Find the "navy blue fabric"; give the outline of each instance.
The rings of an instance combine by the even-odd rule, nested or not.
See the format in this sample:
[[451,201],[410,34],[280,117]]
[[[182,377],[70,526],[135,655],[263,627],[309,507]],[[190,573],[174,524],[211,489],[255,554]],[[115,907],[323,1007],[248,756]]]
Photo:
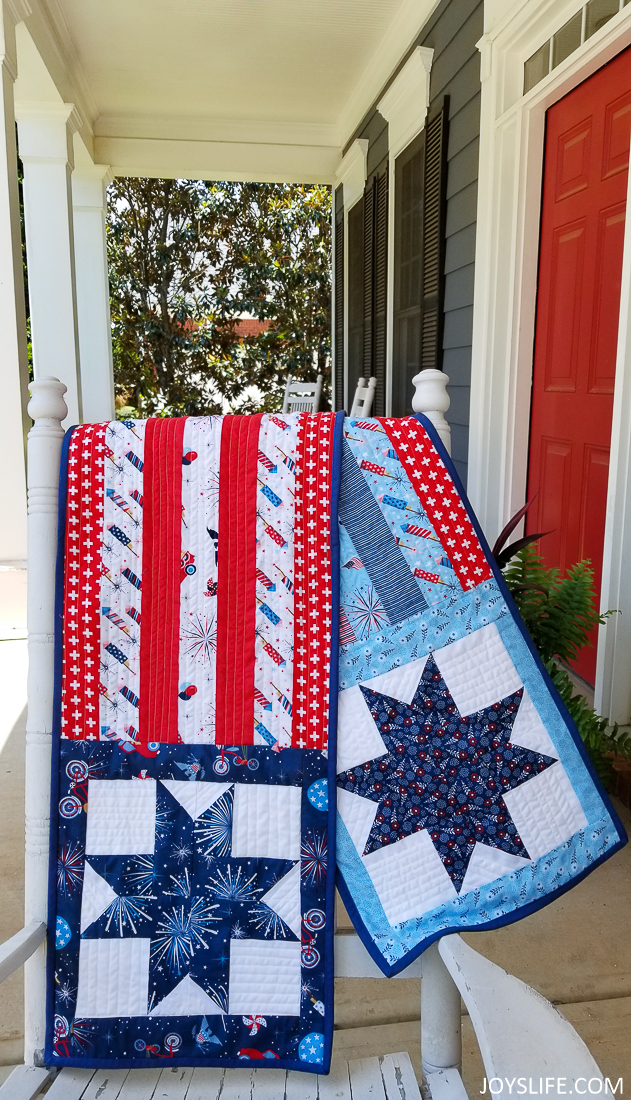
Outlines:
[[529,859],[502,795],[555,762],[552,758],[510,744],[511,733],[524,689],[468,718],[460,715],[432,656],[427,661],[414,698],[410,705],[362,686],[361,691],[389,753],[337,777],[339,787],[379,803],[379,810],[364,848],[366,854],[426,829],[457,891],[461,889],[475,842]]
[[[317,750],[283,749],[281,776],[278,754],[267,748],[249,747],[246,761],[215,746],[161,745],[155,757],[142,758],[111,743],[62,740],[59,753],[60,790],[56,866],[57,893],[54,925],[57,933],[54,990],[55,1025],[46,1046],[46,1061],[52,1065],[148,1065],[160,1057],[184,1064],[237,1064],[261,1054],[266,1063],[296,1063],[296,1068],[311,1068],[297,1057],[299,1044],[308,1035],[324,1035],[322,1014],[327,976],[319,935],[333,919],[327,903],[328,806],[326,795],[328,760]],[[85,855],[87,813],[76,812],[75,799],[86,800],[88,780],[137,781],[182,778],[181,763],[189,768],[192,783],[207,778],[224,778],[224,759],[231,759],[228,779],[249,785],[271,783],[301,788],[302,835],[303,1003],[301,1017],[268,1016],[254,1036],[244,1016],[172,1016],[71,1020],[67,1014],[78,985],[77,938],[104,940],[150,936],[149,1008],[155,1008],[188,975],[227,1013],[231,939],[295,941],[297,937],[270,908],[257,900],[292,868],[292,861],[270,858],[231,858],[232,793],[228,791],[195,822],[161,782],[157,786],[155,853],[117,856]],[[80,924],[84,860],[118,895],[107,910],[81,933]],[[102,1042],[106,1032],[108,1060],[91,1057],[91,1048]]]

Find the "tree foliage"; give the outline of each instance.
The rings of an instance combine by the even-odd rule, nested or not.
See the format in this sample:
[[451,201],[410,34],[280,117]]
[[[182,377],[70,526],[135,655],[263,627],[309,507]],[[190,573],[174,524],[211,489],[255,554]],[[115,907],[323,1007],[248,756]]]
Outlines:
[[[326,395],[330,392],[330,188],[317,186],[120,178],[109,186],[108,245],[116,390],[119,402],[133,407],[136,415],[198,415],[224,411],[248,412],[279,407],[288,373],[301,380],[324,374]],[[241,337],[237,322],[245,314],[269,325],[256,335]]]

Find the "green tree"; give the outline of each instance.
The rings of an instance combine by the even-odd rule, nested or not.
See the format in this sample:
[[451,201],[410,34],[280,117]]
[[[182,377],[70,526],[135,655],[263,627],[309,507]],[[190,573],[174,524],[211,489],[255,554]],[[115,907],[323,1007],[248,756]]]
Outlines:
[[[134,407],[137,415],[197,415],[230,410],[247,412],[279,407],[288,372],[300,379],[325,375],[325,393],[330,392],[330,188],[311,186],[123,178],[109,185],[108,246],[116,391],[119,399]],[[243,313],[269,325],[256,336],[240,337],[237,325]]]

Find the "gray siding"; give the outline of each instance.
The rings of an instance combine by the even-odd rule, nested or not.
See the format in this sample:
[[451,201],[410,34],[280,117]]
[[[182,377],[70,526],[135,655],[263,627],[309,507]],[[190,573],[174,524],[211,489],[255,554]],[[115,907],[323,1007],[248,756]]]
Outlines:
[[[480,93],[480,63],[476,43],[483,34],[483,0],[442,0],[421,34],[410,46],[423,45],[434,49],[430,86],[430,113],[439,105],[444,95],[450,96],[446,227],[443,368],[450,378],[451,407],[447,415],[452,431],[452,455],[460,476],[466,485],[470,390],[472,321],[479,142]],[[369,138],[368,169],[370,175],[382,167],[387,151],[387,124],[373,107],[351,138]]]

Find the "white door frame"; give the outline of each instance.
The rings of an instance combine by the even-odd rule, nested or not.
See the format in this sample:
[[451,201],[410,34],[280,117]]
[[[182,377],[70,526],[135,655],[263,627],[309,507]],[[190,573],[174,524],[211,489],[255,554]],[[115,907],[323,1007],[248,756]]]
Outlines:
[[[627,6],[531,90],[522,96],[524,61],[584,5],[578,0],[518,0],[504,19],[486,32],[480,43],[482,88],[479,185],[474,303],[468,491],[486,534],[492,541],[509,517],[524,504],[527,472],[545,117],[548,108],[631,43],[631,4]],[[625,302],[621,305],[601,606],[628,610],[624,616],[615,616],[600,633],[597,668],[596,705],[610,719],[629,723],[631,695],[631,578],[623,576],[622,563],[631,553],[631,484],[627,484],[628,456],[631,451],[631,410],[626,391],[631,384],[631,327]],[[628,218],[625,238],[623,295],[631,286],[631,232]]]

